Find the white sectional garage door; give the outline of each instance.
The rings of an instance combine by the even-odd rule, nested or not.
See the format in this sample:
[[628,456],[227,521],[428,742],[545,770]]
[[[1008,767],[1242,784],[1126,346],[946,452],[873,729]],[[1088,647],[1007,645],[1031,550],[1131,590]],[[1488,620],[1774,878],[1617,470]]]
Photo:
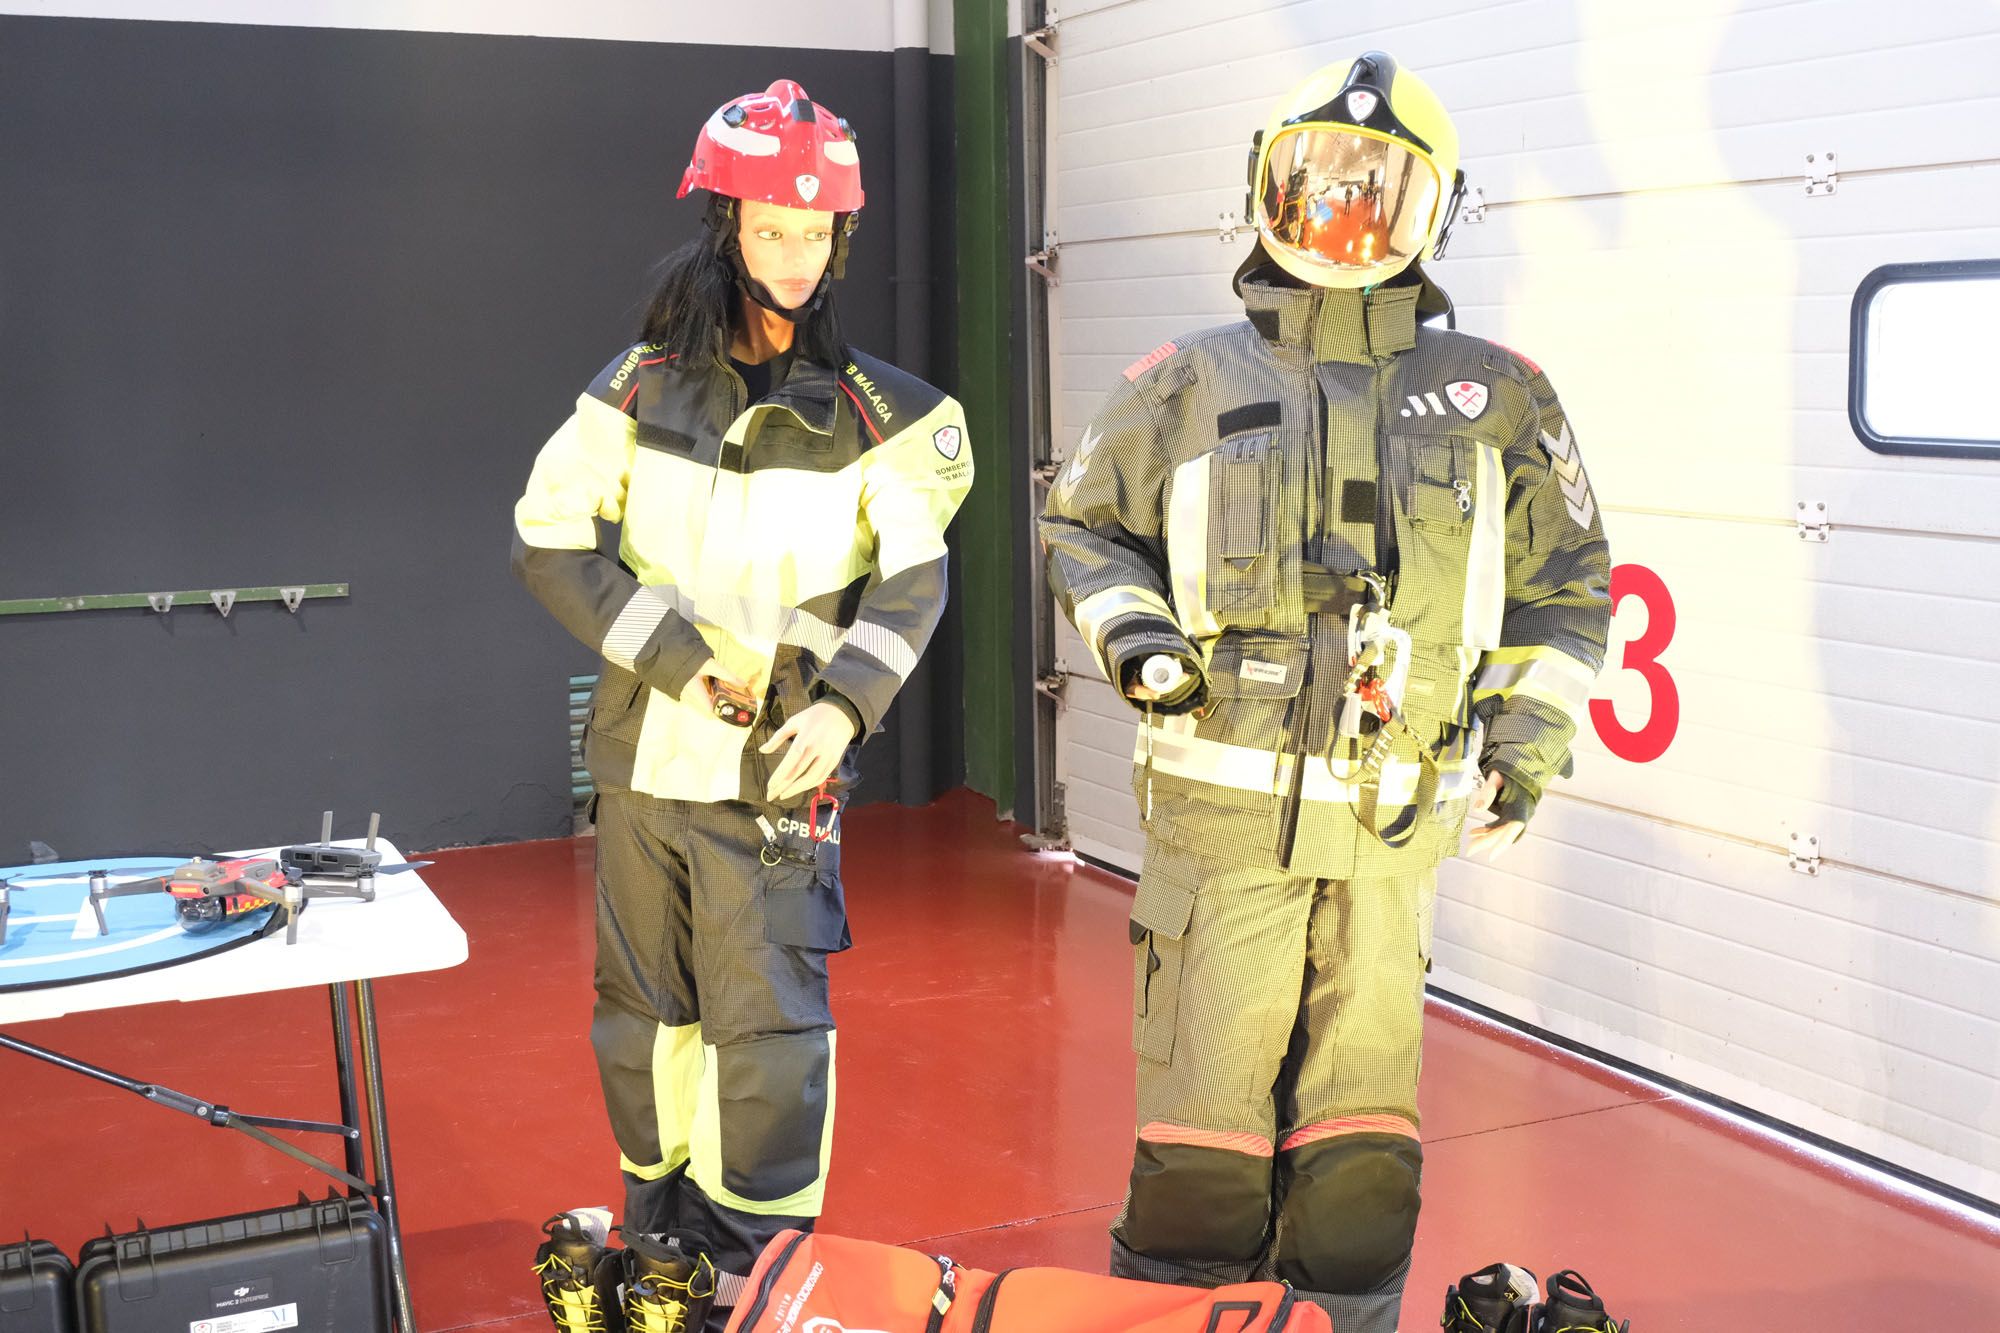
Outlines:
[[[1542,364],[1564,398],[1605,510],[1621,598],[1595,723],[1578,742],[1578,774],[1545,803],[1531,837],[1498,869],[1453,862],[1444,874],[1435,979],[1441,987],[1989,1200],[2000,1191],[2000,460],[1879,456],[1857,442],[1846,417],[1848,322],[1854,289],[1879,264],[2000,255],[2000,9],[1927,0],[1898,5],[1892,30],[1864,0],[1751,0],[1666,6],[1429,0],[1328,5],[1245,0],[1079,0],[1061,6],[1051,198],[1061,281],[1050,302],[1055,442],[1063,455],[1126,364],[1180,332],[1241,317],[1227,282],[1248,240],[1220,241],[1218,215],[1241,211],[1246,147],[1273,97],[1322,62],[1380,47],[1425,76],[1457,115],[1468,174],[1486,204],[1433,271],[1458,302],[1459,326],[1518,348]],[[1136,870],[1142,845],[1129,781],[1133,720],[1065,624],[1057,664],[1069,676],[1058,741],[1070,834],[1080,853]],[[1800,504],[1832,525],[1825,543],[1801,539]],[[1820,856],[1816,876],[1791,863],[1794,846]],[[1630,667],[1663,637],[1652,678]],[[1995,395],[2000,380],[1938,391]]]

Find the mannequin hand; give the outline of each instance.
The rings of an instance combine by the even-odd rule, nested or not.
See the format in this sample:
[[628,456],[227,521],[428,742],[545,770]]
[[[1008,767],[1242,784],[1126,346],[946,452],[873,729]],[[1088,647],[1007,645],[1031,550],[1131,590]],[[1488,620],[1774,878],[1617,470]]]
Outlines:
[[760,751],[770,755],[790,746],[767,787],[767,800],[778,804],[796,795],[816,788],[833,774],[847,745],[853,741],[855,733],[849,717],[833,703],[817,702],[786,721]]
[[752,694],[751,684],[729,672],[714,658],[710,657],[700,666],[681,691],[679,701],[685,705],[706,713],[713,713],[715,698],[710,681],[718,681],[744,695]]
[[[1505,821],[1474,829],[1469,835],[1467,855],[1494,863],[1525,834],[1525,824],[1520,821]],[[1490,809],[1502,790],[1504,779],[1498,772],[1487,774],[1481,788],[1471,799],[1470,810],[1474,813],[1483,813]]]

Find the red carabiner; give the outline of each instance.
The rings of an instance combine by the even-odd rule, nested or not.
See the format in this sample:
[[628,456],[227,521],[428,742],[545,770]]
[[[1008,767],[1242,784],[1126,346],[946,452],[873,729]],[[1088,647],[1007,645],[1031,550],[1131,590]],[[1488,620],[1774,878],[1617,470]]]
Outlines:
[[[828,782],[821,782],[808,807],[808,824],[814,843],[828,842],[833,838],[841,804],[840,799],[827,791]],[[824,806],[827,812],[824,828],[821,823],[821,811]]]

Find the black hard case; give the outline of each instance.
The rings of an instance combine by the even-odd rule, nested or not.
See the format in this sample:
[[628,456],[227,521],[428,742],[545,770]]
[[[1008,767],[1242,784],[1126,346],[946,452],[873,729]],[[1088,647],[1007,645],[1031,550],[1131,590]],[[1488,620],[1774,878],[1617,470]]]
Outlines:
[[[75,1284],[83,1333],[183,1333],[210,1324],[219,1329],[277,1327],[307,1333],[390,1333],[383,1221],[364,1199],[334,1198],[174,1227],[99,1238],[88,1243],[80,1255]],[[294,1306],[291,1324],[258,1314]]]
[[76,1333],[77,1325],[72,1287],[73,1271],[70,1260],[49,1242],[30,1240],[0,1247],[0,1333]]

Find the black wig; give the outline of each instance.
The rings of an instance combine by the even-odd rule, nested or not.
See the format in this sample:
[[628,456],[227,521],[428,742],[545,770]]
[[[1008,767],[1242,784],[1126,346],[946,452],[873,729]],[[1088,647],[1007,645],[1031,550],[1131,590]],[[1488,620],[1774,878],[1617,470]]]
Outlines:
[[[645,316],[640,335],[642,341],[660,344],[686,366],[727,355],[732,335],[741,326],[743,290],[727,252],[735,240],[736,219],[732,211],[720,217],[713,216],[701,235],[672,251],[659,265],[660,279]],[[835,304],[830,273],[810,312],[797,322],[793,353],[837,370],[847,354]],[[728,228],[726,234],[716,231],[718,225]]]

